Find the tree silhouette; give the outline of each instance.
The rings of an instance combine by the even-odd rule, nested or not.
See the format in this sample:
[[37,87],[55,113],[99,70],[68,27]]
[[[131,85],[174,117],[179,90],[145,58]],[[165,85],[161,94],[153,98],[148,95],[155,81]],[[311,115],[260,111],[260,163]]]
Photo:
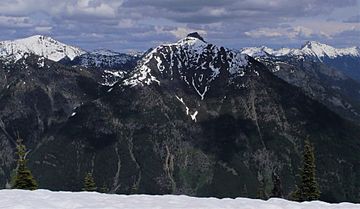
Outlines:
[[16,189],[33,190],[37,189],[38,187],[37,183],[33,176],[32,175],[31,171],[27,168],[26,164],[27,160],[26,157],[28,153],[28,151],[26,151],[26,147],[23,143],[22,145],[22,141],[23,140],[18,137],[17,142],[17,146],[16,144],[18,158],[17,163],[17,167],[16,174],[14,178],[14,184],[12,188]]
[[297,200],[300,201],[307,201],[318,200],[320,196],[320,192],[316,178],[316,170],[315,159],[314,148],[312,144],[311,144],[309,140],[306,140],[304,145],[303,158],[303,164],[301,172],[301,181],[299,186],[297,190],[294,195]]
[[89,172],[85,175],[84,182],[84,186],[83,190],[86,191],[96,191],[97,188],[91,172]]
[[279,175],[274,171],[272,175],[273,187],[271,194],[271,197],[274,197],[283,198],[283,193],[282,189],[281,182]]

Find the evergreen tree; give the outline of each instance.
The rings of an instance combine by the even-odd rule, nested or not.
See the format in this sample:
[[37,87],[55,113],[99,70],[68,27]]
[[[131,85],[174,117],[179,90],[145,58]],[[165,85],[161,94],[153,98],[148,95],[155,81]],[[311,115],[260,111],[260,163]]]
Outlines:
[[258,191],[257,189],[257,194],[256,198],[266,200],[268,199],[268,197],[265,190],[265,182],[263,177],[259,182]]
[[295,185],[295,189],[289,194],[289,199],[295,201],[300,201],[301,198],[300,195],[299,189],[297,185]]
[[138,191],[137,185],[135,182],[131,188],[130,194],[137,194],[137,189]]
[[92,173],[88,172],[85,176],[84,181],[84,186],[83,190],[86,191],[96,191],[97,188],[95,182],[93,178]]
[[273,184],[273,188],[271,193],[271,197],[283,198],[283,192],[282,190],[280,177],[278,176],[276,172],[273,172],[272,177]]
[[306,140],[305,142],[303,154],[303,165],[301,173],[301,181],[299,186],[297,190],[294,195],[297,200],[300,201],[307,201],[318,200],[320,196],[320,192],[316,178],[316,171],[315,160],[314,149],[313,145],[308,141],[310,140]]
[[26,163],[27,162],[26,157],[27,153],[25,145],[22,144],[22,140],[19,138],[17,141],[17,147],[16,145],[18,158],[17,163],[17,168],[15,178],[14,176],[13,187],[11,188],[17,189],[34,190],[38,188],[38,187],[37,183],[32,175],[31,171],[27,168]]
[[247,186],[245,183],[243,187],[241,194],[242,192],[241,196],[244,197],[248,197],[248,193]]
[[109,190],[105,183],[103,185],[99,190],[99,192],[104,193],[108,193],[109,191]]

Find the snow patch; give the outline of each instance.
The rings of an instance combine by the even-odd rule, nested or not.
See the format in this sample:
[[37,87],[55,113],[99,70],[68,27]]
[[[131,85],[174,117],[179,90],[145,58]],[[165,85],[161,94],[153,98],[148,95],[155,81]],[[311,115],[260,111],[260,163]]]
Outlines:
[[198,111],[195,111],[194,113],[190,115],[192,120],[194,120],[196,122],[197,121],[196,118],[197,114],[198,116]]
[[190,116],[192,120],[195,120],[193,121],[197,122],[196,117],[198,115],[198,111],[197,110],[192,114],[190,114],[190,111],[189,106],[188,108],[183,99],[184,98],[181,98],[176,95],[174,96],[185,106],[186,110],[186,115]]
[[279,65],[276,65],[275,68],[276,69],[272,72],[277,72],[281,70],[279,69],[281,69]]
[[38,61],[37,63],[40,68],[43,68],[45,65],[45,58],[44,57],[40,57],[39,56]]
[[2,209],[156,209],[227,209],[237,209],[241,208],[252,209],[360,209],[360,204],[345,203],[335,204],[331,204],[319,201],[305,202],[299,203],[277,198],[272,198],[266,201],[257,199],[241,198],[234,199],[230,198],[219,199],[217,198],[199,198],[182,195],[127,195],[105,194],[94,192],[54,192],[46,190],[37,190],[33,191],[19,190],[0,190],[0,205]]
[[153,59],[154,55],[153,53],[149,53],[142,61],[141,64],[136,67],[134,71],[135,72],[130,78],[126,79],[123,81],[123,85],[132,87],[136,86],[140,84],[140,85],[144,86],[144,82],[147,85],[149,85],[154,82],[155,82],[159,85],[160,85],[160,81],[154,76],[151,73],[151,68],[147,66],[149,62]]

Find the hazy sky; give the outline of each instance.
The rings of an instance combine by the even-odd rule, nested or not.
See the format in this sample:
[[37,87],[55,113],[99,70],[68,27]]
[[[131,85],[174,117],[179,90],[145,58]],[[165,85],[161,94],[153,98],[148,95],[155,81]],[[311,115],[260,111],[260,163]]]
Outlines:
[[189,32],[198,31],[210,42],[223,45],[230,48],[265,45],[273,47],[280,47],[284,46],[299,47],[307,40],[315,40],[339,47],[356,45],[360,47],[360,0],[0,0],[0,40],[14,39],[39,34],[51,36],[63,42],[81,47],[85,49],[108,48],[119,51],[136,50],[144,50],[162,43],[173,42],[183,37]]

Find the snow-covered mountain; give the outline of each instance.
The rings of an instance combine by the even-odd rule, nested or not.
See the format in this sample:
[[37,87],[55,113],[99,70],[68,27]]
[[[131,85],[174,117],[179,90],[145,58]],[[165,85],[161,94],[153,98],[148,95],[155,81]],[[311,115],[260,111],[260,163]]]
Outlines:
[[231,82],[238,77],[241,77],[247,74],[259,75],[257,71],[250,68],[249,56],[221,47],[207,43],[198,33],[193,33],[175,43],[161,45],[153,50],[144,57],[134,71],[134,74],[129,78],[123,81],[124,85],[135,86],[139,84],[144,85],[148,85],[154,82],[160,85],[160,81],[157,77],[171,79],[178,78],[195,90],[202,100],[207,92],[212,88],[211,84],[225,74],[229,82]]
[[127,54],[104,49],[99,49],[101,50],[95,50],[91,52],[85,53],[75,58],[71,63],[75,65],[80,65],[86,67],[94,68],[111,69],[115,69],[124,71],[128,71],[135,66],[136,62],[139,58],[138,56],[135,56]]
[[324,58],[334,59],[338,57],[348,56],[355,57],[360,57],[360,48],[358,47],[341,48],[337,48],[324,44],[314,41],[309,41],[299,49],[289,48],[272,49],[265,46],[257,47],[252,47],[241,49],[242,53],[247,54],[254,57],[260,57],[273,56],[277,57],[286,56],[301,57],[299,58],[309,57],[314,58],[322,62]]
[[26,65],[26,58],[32,55],[40,56],[39,61],[40,65],[45,59],[48,59],[69,66],[81,66],[86,68],[98,70],[99,83],[110,85],[115,83],[135,67],[136,63],[141,57],[138,52],[136,55],[117,52],[105,49],[101,49],[88,52],[79,48],[62,43],[50,37],[39,35],[29,37],[10,41],[4,41],[0,42],[0,59],[6,62],[4,63],[13,62],[17,62],[23,58],[23,64]]
[[66,59],[61,60],[62,63],[67,65],[74,66],[80,66],[84,67],[88,69],[94,69],[102,74],[101,77],[102,79],[101,84],[111,86],[119,80],[123,78],[126,74],[133,70],[141,56],[117,52],[105,49],[98,49],[100,50],[95,50],[91,52],[88,52],[76,57],[72,60]]
[[21,39],[6,41],[0,41],[0,58],[7,59],[14,61],[21,59],[25,54],[33,54],[47,58],[54,61],[58,61],[66,57],[72,60],[76,57],[80,55],[85,53],[85,51],[79,48],[67,45],[56,40],[50,37],[38,35],[33,36]]

